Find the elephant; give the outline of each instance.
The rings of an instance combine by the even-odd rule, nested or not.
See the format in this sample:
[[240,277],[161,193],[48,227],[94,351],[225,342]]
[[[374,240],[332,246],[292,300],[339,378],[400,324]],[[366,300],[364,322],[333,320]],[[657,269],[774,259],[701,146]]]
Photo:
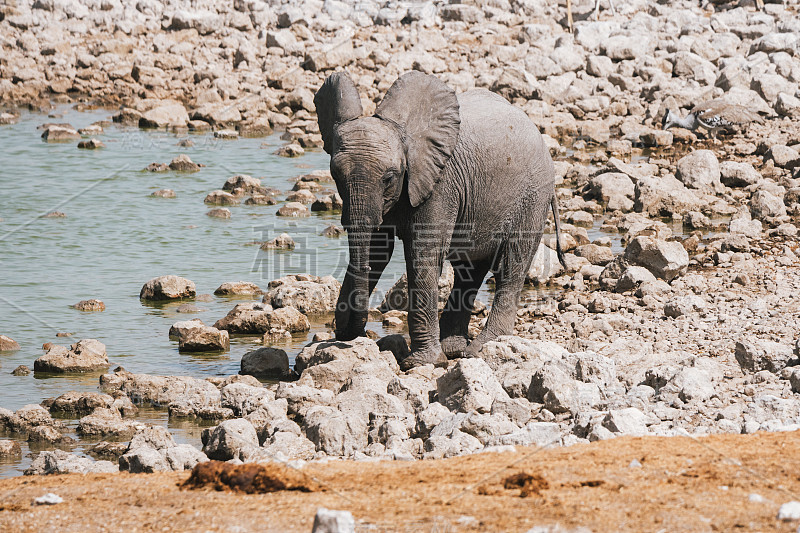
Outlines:
[[[436,77],[413,70],[396,79],[372,116],[364,116],[359,92],[347,72],[331,73],[314,97],[324,149],[330,156],[330,171],[343,202],[341,217],[348,234],[349,261],[335,311],[335,337],[343,342],[365,335],[370,297],[392,254],[396,237],[403,243],[408,285],[408,325],[411,342],[410,355],[399,363],[403,370],[426,364],[446,366],[450,358],[475,357],[484,343],[513,331],[519,296],[551,209],[554,217],[558,259],[564,265],[555,188],[554,165],[540,132],[526,114],[498,95],[481,88],[458,93]],[[476,294],[490,270],[495,278],[495,296],[484,329],[470,342],[468,328]],[[440,319],[437,306],[437,284],[445,259],[451,262],[456,278]]]

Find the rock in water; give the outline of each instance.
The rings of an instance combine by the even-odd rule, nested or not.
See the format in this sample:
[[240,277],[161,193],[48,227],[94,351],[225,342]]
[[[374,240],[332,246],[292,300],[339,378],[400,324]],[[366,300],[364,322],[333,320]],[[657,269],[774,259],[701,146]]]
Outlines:
[[265,347],[248,352],[242,357],[240,374],[245,375],[250,375],[262,378],[279,378],[285,376],[290,373],[289,359],[287,353],[283,350],[270,347]]
[[37,358],[34,363],[34,371],[39,372],[53,372],[57,373],[76,372],[87,372],[104,369],[109,366],[105,345],[94,339],[83,339],[72,345],[69,349],[60,345],[53,345],[44,356]]
[[11,338],[5,335],[0,335],[0,351],[12,351],[20,349],[20,345],[15,341]]
[[200,326],[189,329],[187,333],[179,338],[179,351],[185,352],[228,351],[230,348],[230,341],[228,331],[218,329],[214,327],[205,325]]
[[191,280],[174,275],[168,275],[150,279],[142,288],[140,292],[140,299],[149,300],[163,300],[194,297],[196,294],[195,285]]

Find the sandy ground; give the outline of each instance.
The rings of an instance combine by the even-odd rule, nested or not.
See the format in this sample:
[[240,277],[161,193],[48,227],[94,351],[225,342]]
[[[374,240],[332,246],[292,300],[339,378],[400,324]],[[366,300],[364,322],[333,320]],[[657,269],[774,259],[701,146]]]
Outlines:
[[[252,495],[203,489],[190,491],[179,487],[190,473],[68,475],[12,478],[0,481],[0,531],[311,531],[315,511],[319,506],[352,511],[359,531],[526,531],[535,526],[560,526],[564,531],[582,527],[595,531],[797,531],[798,522],[783,522],[776,519],[780,504],[800,499],[800,432],[663,438],[623,438],[557,449],[518,448],[515,452],[481,454],[434,461],[364,463],[343,461],[307,465],[302,471],[314,492],[287,491]],[[521,490],[504,482],[519,472],[537,477],[530,495],[521,498]],[[32,506],[32,499],[50,491],[62,496],[64,503],[53,506]],[[751,501],[756,493],[764,501]]]

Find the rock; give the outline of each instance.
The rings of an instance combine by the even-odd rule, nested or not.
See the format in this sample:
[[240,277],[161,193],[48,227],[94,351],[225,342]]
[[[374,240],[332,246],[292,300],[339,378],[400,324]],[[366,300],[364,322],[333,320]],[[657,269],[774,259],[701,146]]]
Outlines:
[[203,452],[211,459],[225,461],[236,458],[242,461],[251,450],[259,447],[259,441],[255,428],[248,420],[241,418],[224,421],[210,431],[208,438],[204,443]]
[[261,185],[261,180],[248,175],[240,174],[228,178],[222,188],[222,190],[230,193],[237,197],[249,194],[252,195],[266,195],[268,190]]
[[614,254],[610,247],[606,246],[601,246],[594,244],[585,244],[587,245],[578,246],[575,250],[575,255],[587,259],[591,264],[604,266],[614,259]]
[[352,514],[348,511],[329,510],[323,507],[319,507],[316,512],[312,529],[312,533],[354,533],[355,529],[355,522]]
[[271,281],[268,286],[268,290],[264,297],[263,302],[277,308],[292,307],[305,314],[325,313],[334,311],[341,285],[336,279],[331,276],[318,277],[305,274],[287,276]]
[[297,356],[295,362],[295,371],[301,375],[300,383],[312,385],[316,388],[328,389],[338,392],[350,378],[354,368],[363,363],[374,363],[392,373],[397,372],[398,364],[391,352],[381,352],[376,343],[365,337],[360,337],[348,342],[336,341],[328,341],[307,345]]
[[673,176],[668,175],[660,177],[641,177],[636,184],[634,206],[635,211],[654,216],[671,216],[675,214],[681,214],[689,211],[702,209],[707,203]]
[[179,337],[179,351],[184,352],[211,352],[228,351],[230,348],[229,332],[205,325],[198,325],[200,326],[189,329],[187,333]]
[[15,351],[20,349],[20,345],[15,341],[11,338],[5,335],[0,335],[0,351]]
[[342,412],[332,407],[318,405],[310,408],[305,415],[305,428],[308,439],[313,442],[317,451],[322,451],[329,455],[347,457],[351,457],[357,452],[365,448],[368,443],[366,421],[355,414]]
[[642,436],[647,434],[647,416],[638,409],[633,407],[628,408],[610,410],[603,419],[602,423],[605,428],[614,433],[631,436]]
[[145,283],[140,292],[140,299],[149,300],[162,300],[186,298],[193,298],[196,294],[195,285],[191,280],[174,275],[168,275],[151,279]]
[[330,238],[337,238],[345,234],[345,229],[334,224],[331,224],[322,231],[321,235]]
[[245,205],[273,205],[277,204],[277,201],[273,195],[267,195],[256,194],[245,200]]
[[315,199],[311,206],[311,211],[316,212],[321,212],[341,210],[343,206],[343,201],[338,193],[332,193]]
[[752,194],[749,205],[750,211],[754,219],[761,220],[765,220],[785,216],[787,212],[782,198],[776,196],[765,190],[757,190]]
[[169,169],[174,171],[185,172],[198,172],[202,166],[192,161],[186,154],[181,154],[173,159],[169,164]]
[[703,311],[706,307],[706,302],[701,296],[691,295],[680,296],[667,302],[664,307],[664,313],[666,316],[676,318],[682,316],[688,315],[694,312]]
[[[385,313],[392,310],[407,311],[408,305],[408,294],[407,275],[405,272],[386,293],[383,300],[379,308],[381,312]],[[440,311],[444,308],[454,283],[454,272],[451,264],[447,260],[444,264],[442,272],[438,280],[438,308]]]
[[681,158],[676,164],[676,177],[688,187],[696,189],[705,189],[709,188],[716,189],[720,183],[720,166],[716,157],[712,151],[708,150],[698,150]]
[[78,143],[77,148],[82,149],[87,149],[91,150],[104,148],[107,146],[103,142],[97,139],[93,138],[88,140],[82,141]]
[[793,148],[783,145],[772,145],[764,156],[764,161],[773,161],[774,165],[781,168],[792,169],[800,166],[800,152]]
[[454,367],[447,371],[444,375],[437,379],[437,392],[441,403],[453,411],[487,413],[491,411],[492,404],[496,399],[503,400],[509,400],[508,395],[497,380],[488,364],[483,359],[470,358],[458,360]]
[[208,194],[204,199],[204,203],[211,205],[223,205],[232,206],[239,205],[239,199],[231,193],[221,190],[215,190]]
[[26,376],[30,374],[30,368],[25,365],[20,365],[12,371],[12,375],[17,376]]
[[49,125],[44,131],[40,137],[47,142],[59,142],[75,140],[81,138],[80,133],[68,125]]
[[208,461],[207,456],[192,446],[187,444],[177,445],[167,429],[161,426],[147,426],[139,428],[133,436],[124,453],[119,459],[119,466],[121,471],[128,471],[132,473],[150,473],[160,471],[180,471],[193,468],[197,463]]
[[59,373],[72,372],[89,372],[104,369],[109,366],[105,345],[94,339],[83,339],[72,345],[69,349],[63,346],[55,345],[50,348],[45,355],[36,359],[34,363],[34,371]]
[[238,281],[236,282],[226,282],[220,285],[214,292],[215,295],[220,296],[254,296],[263,294],[263,292],[257,284],[243,281]]
[[74,305],[73,304],[73,308],[82,311],[104,311],[106,307],[104,303],[97,299],[90,299],[81,301]]
[[293,143],[283,146],[275,152],[278,156],[290,158],[298,157],[304,154],[305,151],[299,144]]
[[63,498],[53,493],[48,493],[44,495],[33,499],[33,503],[36,505],[56,505],[64,502]]
[[593,383],[585,383],[574,380],[564,367],[563,363],[548,361],[533,374],[528,391],[528,399],[533,402],[542,403],[551,413],[570,413],[574,415],[584,410],[601,408],[604,404],[599,387]]
[[288,202],[278,209],[277,214],[278,216],[289,217],[305,217],[309,216],[309,209],[304,204],[297,202]]
[[793,95],[785,93],[779,93],[775,105],[775,109],[778,114],[785,117],[797,118],[800,114],[800,99]]
[[736,343],[735,349],[734,353],[736,360],[744,371],[753,372],[758,372],[764,370],[777,373],[787,367],[794,358],[792,347],[772,341],[755,339],[751,341],[740,341]]
[[178,9],[172,16],[171,22],[169,27],[173,30],[184,30],[192,28],[202,35],[207,35],[218,31],[222,28],[223,20],[217,13],[206,10],[191,10]]
[[617,281],[614,288],[615,292],[625,292],[634,290],[645,283],[657,281],[655,277],[649,270],[644,267],[636,266],[628,266],[623,272]]
[[294,332],[309,331],[310,324],[306,316],[292,306],[276,309],[268,304],[253,302],[237,304],[226,316],[215,323],[214,327],[236,334],[262,334],[267,333],[274,329]]
[[83,474],[94,473],[111,473],[118,472],[118,466],[108,461],[95,461],[87,457],[82,457],[60,450],[54,450],[52,451],[43,451],[36,457],[29,468],[25,470],[24,475],[31,475],[67,474],[74,473]]
[[289,359],[287,353],[283,350],[270,347],[264,347],[248,352],[242,357],[241,364],[240,374],[246,375],[250,375],[265,379],[274,379],[284,377],[290,373]]
[[145,112],[139,120],[139,127],[144,128],[161,128],[169,126],[176,126],[181,127],[186,126],[189,120],[189,116],[183,105],[178,101],[167,100]]
[[689,260],[688,254],[680,242],[666,241],[644,236],[640,236],[633,239],[624,252],[624,258],[629,264],[642,266],[646,268],[657,277],[669,281],[681,275],[685,274],[688,268]]
[[0,439],[0,458],[19,457],[23,454],[20,446],[18,442],[10,440],[4,439]]
[[92,392],[84,392],[70,391],[59,396],[53,400],[49,407],[50,413],[64,413],[72,415],[85,414],[89,414],[97,408],[101,407],[109,409],[114,405],[114,398],[107,394]]
[[206,215],[213,218],[230,219],[231,217],[231,213],[229,209],[225,208],[217,208],[207,211]]
[[758,183],[762,178],[761,176],[750,163],[730,161],[725,161],[720,164],[720,179],[723,184],[729,187],[745,187]]
[[201,122],[206,125],[212,124],[218,127],[230,127],[235,125],[243,119],[236,105],[225,103],[208,103],[202,105],[195,110],[192,115],[192,122]]
[[135,421],[123,419],[120,414],[116,409],[110,409],[103,407],[98,407],[90,414],[83,417],[79,420],[77,431],[81,436],[102,436],[129,437],[135,433],[139,424]]
[[628,211],[633,208],[633,199],[635,192],[635,186],[630,177],[623,173],[607,172],[596,176],[589,181],[589,196],[598,200],[609,210],[623,210]]
[[261,245],[261,250],[279,249],[290,250],[295,248],[296,244],[292,237],[285,233],[283,233],[269,241],[265,242]]
[[102,375],[100,379],[101,389],[113,393],[119,391],[125,394],[136,404],[151,405],[155,407],[165,407],[169,405],[177,404],[197,410],[219,408],[220,391],[208,381],[184,376],[157,376],[145,374],[133,374],[123,370],[119,370],[114,373]]
[[777,517],[778,520],[787,521],[793,521],[800,520],[800,501],[791,501],[781,505],[778,512]]

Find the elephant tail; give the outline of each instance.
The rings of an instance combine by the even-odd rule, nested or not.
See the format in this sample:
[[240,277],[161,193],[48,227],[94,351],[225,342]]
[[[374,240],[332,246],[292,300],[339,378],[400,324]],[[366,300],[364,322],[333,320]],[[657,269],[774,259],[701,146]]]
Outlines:
[[560,228],[560,221],[558,203],[556,194],[554,193],[551,202],[551,208],[554,219],[556,242],[556,250],[559,261],[566,271],[567,265],[561,243]]

